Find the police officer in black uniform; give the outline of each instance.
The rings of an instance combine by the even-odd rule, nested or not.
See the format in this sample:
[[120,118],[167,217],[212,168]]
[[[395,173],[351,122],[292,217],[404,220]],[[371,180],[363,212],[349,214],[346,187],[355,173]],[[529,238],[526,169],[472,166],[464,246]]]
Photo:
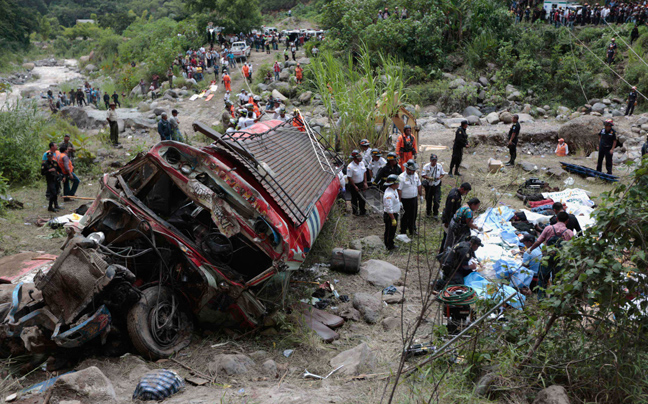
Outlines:
[[461,163],[463,154],[463,149],[468,146],[468,136],[466,130],[468,124],[467,120],[462,120],[461,125],[457,130],[455,136],[453,147],[453,152],[449,172],[451,177],[453,172],[453,167],[455,168],[454,175],[460,176],[459,167]]
[[627,108],[625,114],[627,116],[631,116],[634,111],[635,106],[637,102],[638,93],[637,92],[637,87],[633,86],[631,91],[628,96],[628,101]]
[[61,172],[57,162],[53,159],[54,153],[50,152],[46,152],[47,159],[42,162],[41,171],[41,175],[45,176],[47,184],[47,194],[49,197],[49,202],[48,211],[53,212],[57,212],[60,208],[57,200],[57,196],[59,192],[59,177]]
[[375,181],[380,190],[384,192],[387,187],[385,183],[390,175],[394,174],[399,176],[402,172],[402,170],[398,163],[398,158],[396,152],[389,152],[386,157],[387,164],[379,170],[375,177]]
[[513,117],[513,124],[510,129],[508,136],[508,147],[510,154],[510,160],[504,165],[508,166],[512,166],[515,164],[515,160],[517,155],[517,147],[519,135],[521,127],[519,123],[519,117],[516,113]]
[[615,38],[612,38],[612,40],[608,47],[607,54],[607,63],[611,65],[613,61],[614,63],[614,59],[616,52],[617,46],[615,40]]
[[[467,195],[472,188],[469,183],[465,182],[458,188],[453,188],[449,193],[446,199],[445,207],[442,215],[441,220],[446,231],[448,228],[452,219],[456,212],[462,205],[462,200],[463,196]],[[443,251],[443,247],[447,238],[447,234],[444,232],[443,239],[441,243],[440,251]]]
[[613,121],[609,119],[606,120],[604,129],[599,132],[598,137],[599,135],[598,161],[596,170],[601,172],[603,159],[605,159],[606,170],[608,174],[612,174],[613,153],[617,143],[617,136],[615,131],[613,128]]

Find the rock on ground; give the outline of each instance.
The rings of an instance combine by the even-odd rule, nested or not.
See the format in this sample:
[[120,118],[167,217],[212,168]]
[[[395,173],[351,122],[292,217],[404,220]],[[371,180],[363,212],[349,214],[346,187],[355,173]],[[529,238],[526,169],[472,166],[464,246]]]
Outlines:
[[563,386],[553,385],[547,388],[540,391],[533,402],[533,404],[571,404],[565,388]]
[[547,173],[552,176],[554,176],[560,178],[566,177],[568,174],[566,171],[561,168],[552,168],[548,170],[547,169]]
[[112,383],[97,367],[93,366],[77,372],[63,375],[56,381],[52,387],[52,391],[51,402],[60,402],[66,400],[72,400],[79,399],[86,403],[94,402],[99,403],[112,403],[117,401],[115,391]]
[[522,169],[527,172],[534,172],[538,171],[538,167],[534,164],[530,162],[522,162],[519,164]]
[[283,102],[284,102],[289,99],[277,90],[273,88],[272,92],[272,96],[274,99],[278,99],[282,101]]
[[385,248],[383,240],[379,236],[375,235],[371,235],[363,238],[353,240],[350,244],[352,249],[363,251],[370,250],[376,250],[374,249],[384,250]]
[[270,359],[267,359],[262,365],[264,371],[268,376],[273,377],[277,377],[278,373],[277,366],[274,360]]
[[404,293],[407,289],[403,286],[398,286],[395,293],[391,294],[384,294],[382,291],[377,294],[378,298],[388,304],[396,304],[401,303],[405,300]]
[[376,362],[375,356],[366,343],[364,342],[359,345],[349,350],[342,352],[330,360],[330,365],[335,369],[342,365],[345,365],[337,372],[340,374],[349,376],[353,376],[365,373],[369,373],[374,370],[376,366],[375,362]]
[[311,91],[307,91],[303,93],[298,98],[301,103],[305,105],[309,103],[312,97],[312,93]]
[[213,373],[224,373],[229,376],[244,374],[249,372],[255,364],[253,360],[246,355],[238,354],[220,354],[212,356],[212,360],[208,365],[209,371]]
[[507,111],[504,111],[499,114],[499,119],[500,121],[506,123],[504,124],[508,124],[512,123],[513,117],[513,116],[511,113]]
[[382,322],[383,330],[387,332],[393,330],[401,326],[401,321],[399,318],[391,317],[390,318],[384,319]]
[[382,303],[379,299],[372,295],[365,293],[356,293],[353,298],[353,307],[359,311],[362,315],[363,319],[369,324],[373,324],[377,323],[381,315]]
[[359,321],[362,319],[361,315],[359,311],[352,307],[342,311],[339,315],[344,319],[348,321],[350,320],[355,321]]
[[571,153],[578,149],[583,149],[588,153],[596,149],[598,142],[598,134],[603,127],[604,119],[596,116],[586,115],[570,121],[562,125],[558,132],[558,136],[564,139],[568,145]]
[[89,109],[87,110],[81,107],[69,106],[61,108],[60,115],[67,118],[76,126],[81,129],[94,129],[101,128],[108,123],[105,120],[106,113],[104,111],[102,119],[98,119],[89,114]]
[[401,269],[387,262],[380,260],[368,260],[362,264],[360,273],[361,277],[371,284],[383,288],[392,285],[401,277],[402,273]]
[[464,117],[475,116],[479,118],[483,116],[482,112],[477,108],[472,106],[468,106],[463,112],[463,115]]
[[493,112],[489,114],[486,117],[487,122],[492,125],[496,124],[500,122],[499,115],[497,112]]

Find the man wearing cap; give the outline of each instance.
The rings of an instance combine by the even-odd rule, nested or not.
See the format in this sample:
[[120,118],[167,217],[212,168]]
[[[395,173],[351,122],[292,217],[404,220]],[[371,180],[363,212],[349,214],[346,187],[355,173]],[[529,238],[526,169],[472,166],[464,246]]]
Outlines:
[[612,173],[613,154],[617,143],[617,136],[615,131],[613,128],[613,121],[609,119],[605,121],[604,128],[598,134],[599,139],[598,156],[597,166],[596,170],[601,172],[602,168],[603,158],[605,162],[607,173],[611,175]]
[[353,150],[350,156],[352,160],[347,167],[347,174],[351,195],[351,202],[353,214],[362,216],[366,214],[366,202],[362,194],[368,187],[366,177],[366,167],[362,159],[362,154],[357,150]]
[[456,212],[461,206],[462,202],[462,198],[470,192],[472,188],[469,183],[465,182],[458,188],[453,188],[449,193],[446,199],[445,207],[442,216],[441,220],[443,224],[445,232],[443,239],[441,243],[440,251],[443,251],[444,249],[445,242],[447,238],[447,232],[451,221]]
[[517,155],[517,147],[520,130],[521,128],[519,122],[519,117],[516,113],[513,116],[513,124],[509,130],[508,139],[508,147],[510,154],[510,160],[504,165],[508,166],[512,166],[515,164],[515,160]]
[[118,132],[119,134],[118,125],[118,121],[117,114],[115,110],[115,102],[110,103],[108,112],[107,113],[107,120],[109,124],[110,130],[110,138],[114,146],[119,146],[118,137]]
[[[70,140],[70,136],[67,132],[64,136],[64,138],[63,142],[59,143],[59,147],[60,147],[64,145],[66,146],[68,151],[67,154],[70,159],[74,162],[76,150]],[[55,153],[54,160],[58,161],[57,155]]]
[[625,112],[625,116],[631,116],[634,111],[636,104],[637,106],[637,101],[638,95],[636,86],[633,86],[628,96],[628,98],[627,103],[628,101],[627,107]]
[[230,119],[231,119],[236,117],[235,113],[235,109],[231,102],[229,100],[225,101],[225,108],[222,113],[221,118],[221,120],[224,128],[229,124]]
[[393,250],[395,247],[394,241],[398,223],[398,218],[400,210],[400,198],[397,189],[399,186],[399,177],[394,174],[390,174],[385,183],[386,189],[383,196],[383,217],[385,226],[384,237],[384,241],[385,247],[389,250]]
[[60,208],[57,201],[57,197],[59,190],[59,181],[60,169],[57,161],[54,160],[54,152],[50,151],[45,153],[45,159],[42,163],[41,168],[41,175],[45,176],[47,184],[47,189],[46,194],[48,197],[49,202],[48,211],[55,212]]
[[161,119],[159,123],[158,122],[158,127],[157,129],[161,139],[161,141],[170,140],[171,140],[171,128],[170,124],[168,120],[168,116],[166,112],[161,113]]
[[421,181],[417,172],[418,166],[414,160],[409,160],[405,165],[405,171],[399,175],[399,185],[398,190],[400,199],[403,205],[404,214],[401,220],[401,233],[405,235],[408,230],[411,237],[416,234],[416,222],[418,207],[418,197],[422,195],[422,186]]
[[302,84],[303,78],[303,69],[298,62],[296,68],[295,66],[295,71],[297,84]]
[[616,52],[617,46],[615,40],[615,38],[612,38],[611,42],[608,47],[607,52],[607,62],[609,65],[613,63]]
[[425,190],[426,208],[426,214],[428,217],[432,216],[436,219],[439,213],[440,200],[441,196],[441,179],[447,174],[440,163],[438,163],[438,158],[434,153],[430,157],[430,163],[423,166],[422,175],[423,180],[422,184]]
[[372,183],[375,183],[376,177],[381,168],[382,168],[388,163],[383,157],[379,150],[375,148],[371,150],[371,159],[367,166],[368,173],[368,177]]
[[457,243],[466,239],[470,234],[471,229],[480,230],[473,222],[474,220],[474,212],[478,210],[480,205],[480,200],[477,198],[473,198],[468,201],[467,205],[459,208],[452,218],[449,227],[448,225],[447,237],[445,241],[444,248],[452,247]]
[[398,158],[395,152],[388,152],[386,160],[387,164],[378,171],[374,178],[374,183],[382,190],[380,191],[385,191],[386,187],[385,184],[388,176],[393,174],[398,175],[402,174],[402,170],[398,163]]
[[468,124],[467,120],[462,120],[460,127],[456,130],[453,146],[453,150],[452,157],[449,172],[451,177],[454,169],[454,175],[460,176],[459,167],[462,161],[463,153],[463,149],[468,146],[468,136],[466,130]]
[[362,160],[365,164],[365,166],[368,166],[372,159],[371,151],[370,146],[370,142],[366,139],[362,139],[359,143],[362,155]]
[[239,105],[243,106],[244,105],[248,103],[249,99],[249,95],[248,95],[246,90],[244,89],[241,90],[241,91],[237,96],[239,103]]
[[463,285],[465,277],[478,268],[476,262],[471,262],[475,257],[475,253],[483,244],[479,238],[473,236],[468,240],[460,242],[450,250],[449,254],[445,258],[442,263],[443,280],[441,284],[442,288],[448,285]]
[[273,119],[283,121],[281,122],[285,122],[289,120],[291,118],[287,115],[286,114],[284,106],[277,109],[279,110],[275,110],[275,111],[273,115]]
[[417,150],[416,138],[412,134],[412,129],[410,125],[404,125],[404,133],[400,135],[397,141],[396,150],[399,155],[400,159],[400,163],[401,169],[404,169],[404,164],[408,161],[412,159],[416,160]]
[[226,132],[227,134],[232,133],[236,131],[237,120],[233,118],[231,118],[228,123],[228,126]]

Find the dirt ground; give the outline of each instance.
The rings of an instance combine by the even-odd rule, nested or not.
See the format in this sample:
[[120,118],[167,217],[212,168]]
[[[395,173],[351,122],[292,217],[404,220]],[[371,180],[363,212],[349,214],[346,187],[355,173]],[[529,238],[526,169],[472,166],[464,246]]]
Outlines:
[[[190,372],[177,362],[209,375],[208,365],[217,354],[246,354],[255,361],[254,371],[235,377],[212,374],[213,382],[201,387],[189,385],[184,391],[164,402],[171,403],[371,403],[380,402],[387,382],[385,378],[395,371],[403,348],[401,327],[385,332],[380,321],[373,325],[362,322],[347,321],[339,330],[340,339],[327,345],[312,334],[286,323],[280,315],[276,326],[243,337],[231,330],[197,331],[190,346],[177,355],[176,362],[168,360],[148,362],[133,353],[117,358],[92,357],[71,366],[77,370],[96,365],[113,383],[119,402],[132,402],[131,396],[140,377],[149,369],[170,368],[187,377]],[[443,200],[451,187],[468,180],[474,188],[470,195],[482,199],[482,209],[499,204],[507,204],[522,209],[522,202],[514,196],[518,185],[534,175],[548,181],[553,186],[564,189],[563,179],[551,179],[545,173],[547,168],[559,167],[559,159],[552,155],[539,156],[519,155],[518,162],[528,161],[537,165],[540,172],[531,174],[518,167],[508,168],[497,174],[487,174],[487,162],[490,157],[506,161],[507,152],[505,148],[482,145],[466,149],[462,178],[448,178],[444,179]],[[381,319],[402,317],[405,325],[413,323],[420,310],[422,294],[427,285],[431,270],[429,265],[435,254],[442,231],[439,222],[421,217],[418,238],[391,254],[380,251],[363,251],[363,259],[382,259],[404,270],[401,281],[408,289],[404,303],[383,307]],[[64,240],[62,233],[34,225],[38,219],[53,217],[47,211],[44,182],[31,186],[11,189],[11,195],[26,206],[21,210],[9,210],[0,220],[0,255],[8,255],[28,250],[57,254]],[[327,262],[331,247],[348,247],[351,240],[369,235],[382,236],[383,226],[381,216],[375,213],[365,217],[355,217],[339,209],[335,217],[328,222],[318,241],[327,247],[309,259],[310,263]],[[332,370],[330,358],[365,341],[376,356],[375,372],[362,381],[336,375],[323,382],[303,378],[304,369],[323,376]],[[369,284],[359,276],[332,272],[326,266],[316,269],[306,268],[297,272],[292,279],[314,282],[339,281],[335,284],[339,294],[352,296],[358,292],[377,293],[381,290]],[[223,107],[221,87],[211,103],[201,101],[176,103],[174,107],[179,110],[183,132],[192,134],[191,122],[198,119],[210,123],[218,120]],[[152,132],[144,135],[135,134],[122,139],[124,149],[110,149],[100,144],[95,146],[103,151],[104,161],[118,161],[125,163],[139,151],[147,149],[157,141],[157,135]],[[400,403],[419,402],[429,387],[424,378],[408,379],[399,389],[395,401]],[[40,369],[23,379],[8,379],[3,388],[4,396],[52,376]],[[450,146],[454,137],[454,129],[421,132],[420,144]],[[574,174],[574,187],[590,190],[594,199],[612,186],[600,181],[590,182]],[[81,176],[79,196],[94,197],[99,189],[99,176]],[[417,342],[425,342],[434,325],[440,324],[435,305],[417,335]],[[308,297],[316,286],[302,283],[292,283],[288,294],[292,302]],[[277,51],[269,55],[252,51],[251,61],[256,66],[274,61]],[[267,359],[275,360],[278,371],[275,375],[265,373],[260,365]],[[435,151],[445,168],[449,166],[451,151],[447,149]],[[61,214],[69,213],[87,201],[65,202]],[[245,86],[238,71],[233,74],[234,94]],[[576,164],[591,166],[595,163],[582,157],[569,157]],[[446,396],[440,402],[454,402],[451,392],[441,385],[441,390]],[[352,304],[343,303],[328,311],[341,312]],[[423,163],[428,162],[429,150],[418,159]],[[287,348],[295,352],[287,358],[283,353]],[[553,122],[541,121],[537,124],[557,125]],[[196,143],[201,138],[191,135],[192,142]]]

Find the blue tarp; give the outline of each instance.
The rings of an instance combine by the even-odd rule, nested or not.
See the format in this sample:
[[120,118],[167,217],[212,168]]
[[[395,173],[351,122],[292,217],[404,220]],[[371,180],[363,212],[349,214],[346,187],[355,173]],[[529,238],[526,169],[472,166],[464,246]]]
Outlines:
[[517,297],[508,302],[509,305],[517,309],[522,309],[525,302],[525,296],[517,292],[513,287],[488,281],[477,272],[473,272],[464,278],[464,284],[474,289],[477,294],[480,298],[496,300],[494,301],[499,302],[512,294],[517,294]]

